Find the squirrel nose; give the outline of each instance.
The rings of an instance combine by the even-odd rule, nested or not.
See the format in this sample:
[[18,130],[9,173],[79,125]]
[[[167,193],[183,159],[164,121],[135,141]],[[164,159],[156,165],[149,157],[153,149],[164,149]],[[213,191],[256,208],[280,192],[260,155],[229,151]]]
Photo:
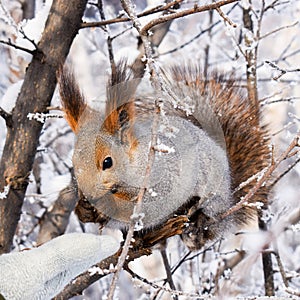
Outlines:
[[118,190],[117,185],[113,185],[111,188],[111,190],[110,190],[112,194],[118,193],[117,192]]

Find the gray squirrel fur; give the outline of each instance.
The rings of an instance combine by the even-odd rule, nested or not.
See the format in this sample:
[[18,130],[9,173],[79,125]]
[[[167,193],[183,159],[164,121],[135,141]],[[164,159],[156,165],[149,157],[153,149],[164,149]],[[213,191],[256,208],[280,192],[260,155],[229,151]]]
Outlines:
[[[252,207],[246,207],[223,219],[217,219],[244,196],[254,183],[250,183],[233,194],[240,183],[262,170],[266,165],[269,157],[268,140],[266,130],[259,125],[260,113],[234,86],[234,79],[213,73],[210,79],[203,79],[198,67],[178,67],[164,73],[166,85],[171,93],[154,91],[149,88],[144,88],[140,80],[133,79],[125,63],[119,63],[117,72],[107,85],[106,111],[96,111],[88,107],[72,74],[64,70],[59,77],[61,98],[68,122],[76,134],[76,139],[73,162],[79,190],[90,204],[101,214],[109,218],[107,225],[116,228],[126,228],[130,221],[137,195],[143,183],[151,137],[151,130],[155,111],[154,98],[163,98],[161,112],[158,116],[157,142],[154,162],[142,205],[144,230],[152,229],[162,224],[174,215],[179,213],[188,215],[191,221],[182,238],[189,248],[198,249],[208,241],[220,236],[231,228],[248,221],[256,211]],[[267,190],[262,187],[253,198],[253,202],[266,202]],[[104,161],[108,158],[111,165],[104,168]]]

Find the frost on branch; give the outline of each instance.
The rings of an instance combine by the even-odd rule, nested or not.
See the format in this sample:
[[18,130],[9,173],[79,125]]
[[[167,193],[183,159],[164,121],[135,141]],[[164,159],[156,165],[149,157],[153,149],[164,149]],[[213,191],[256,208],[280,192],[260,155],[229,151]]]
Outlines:
[[11,186],[8,185],[4,186],[4,191],[2,192],[0,192],[0,199],[5,199],[7,196],[9,192],[10,188],[10,187]]
[[55,118],[63,118],[63,116],[57,114],[43,113],[29,113],[27,116],[29,120],[35,120],[41,123],[46,123],[44,122],[48,119]]

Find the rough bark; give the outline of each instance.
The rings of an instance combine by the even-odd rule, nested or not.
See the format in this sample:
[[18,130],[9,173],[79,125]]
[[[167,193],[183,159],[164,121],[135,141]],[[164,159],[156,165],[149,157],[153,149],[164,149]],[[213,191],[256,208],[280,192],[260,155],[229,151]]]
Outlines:
[[47,108],[50,104],[56,84],[56,71],[61,63],[63,63],[68,53],[73,40],[78,31],[85,8],[87,0],[76,0],[72,1],[54,0],[51,8],[42,38],[38,45],[38,49],[33,52],[32,60],[27,70],[23,84],[11,116],[11,125],[8,129],[7,134],[6,141],[0,165],[0,191],[3,192],[4,186],[9,185],[10,189],[5,199],[0,199],[0,254],[9,251],[19,218],[28,182],[28,176],[31,171],[36,151],[39,141],[39,136],[43,125],[36,121],[32,121],[27,118],[28,113],[43,112],[47,112]]

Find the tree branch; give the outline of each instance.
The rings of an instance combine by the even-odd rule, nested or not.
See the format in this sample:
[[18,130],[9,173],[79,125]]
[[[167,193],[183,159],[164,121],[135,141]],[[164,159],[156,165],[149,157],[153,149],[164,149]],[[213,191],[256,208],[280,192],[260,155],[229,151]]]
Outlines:
[[[167,277],[167,281],[171,289],[175,291],[176,290],[176,286],[175,285],[172,277],[172,273],[168,259],[165,247],[163,246],[161,247],[163,247],[160,252],[161,252],[161,254],[165,269]],[[179,300],[178,299],[177,295],[174,295],[173,299],[175,300]]]
[[167,15],[162,16],[151,21],[144,26],[140,31],[141,35],[147,35],[149,30],[155,26],[162,23],[179,18],[187,16],[193,14],[218,8],[225,5],[236,2],[241,0],[221,0],[223,1],[216,2],[214,3],[201,6],[196,5],[192,8],[184,10]]
[[31,50],[17,45],[13,44],[9,38],[8,41],[6,41],[0,40],[0,43],[5,45],[10,46],[18,50],[19,50],[23,51],[32,55],[34,54],[35,50]]
[[280,72],[280,74],[276,76],[273,77],[274,80],[278,80],[279,79],[284,75],[287,73],[300,72],[300,68],[290,69],[283,69],[281,68],[277,65],[276,64],[269,61],[264,61],[274,69]]
[[5,120],[6,124],[7,127],[11,128],[13,124],[12,121],[12,115],[4,110],[4,109],[0,107],[0,116]]
[[[136,15],[138,18],[150,15],[156,13],[168,10],[173,7],[175,7],[182,2],[184,1],[182,0],[175,0],[164,5],[160,5],[154,8],[152,8]],[[128,17],[118,17],[113,19],[100,21],[101,22],[93,22],[83,23],[81,24],[81,28],[98,27],[104,26],[106,25],[118,23],[131,21],[132,20]]]

